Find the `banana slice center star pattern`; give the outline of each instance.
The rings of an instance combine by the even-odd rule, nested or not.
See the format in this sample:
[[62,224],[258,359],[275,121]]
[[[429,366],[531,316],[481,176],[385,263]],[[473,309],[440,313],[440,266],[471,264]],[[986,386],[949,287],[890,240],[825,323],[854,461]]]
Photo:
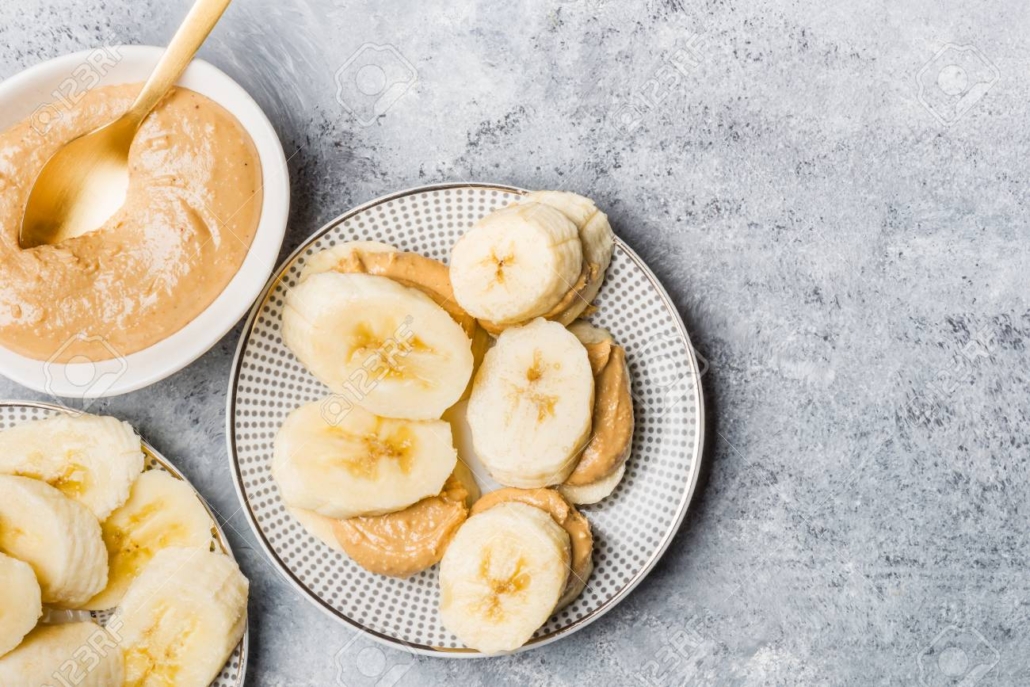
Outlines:
[[525,570],[526,566],[524,559],[520,556],[512,563],[508,557],[501,556],[499,565],[494,564],[495,559],[493,550],[487,550],[480,564],[480,575],[487,582],[492,592],[483,600],[483,612],[486,617],[499,620],[503,615],[502,608],[503,598],[517,594],[526,589],[530,581],[529,573]]
[[410,473],[412,466],[412,449],[414,445],[414,437],[410,430],[402,426],[394,428],[385,427],[381,419],[374,431],[363,435],[356,435],[339,426],[330,427],[329,432],[341,441],[349,444],[353,442],[364,443],[365,451],[348,451],[343,453],[344,457],[340,459],[341,466],[356,476],[374,481],[378,476],[382,462],[388,460],[395,461],[403,474]]

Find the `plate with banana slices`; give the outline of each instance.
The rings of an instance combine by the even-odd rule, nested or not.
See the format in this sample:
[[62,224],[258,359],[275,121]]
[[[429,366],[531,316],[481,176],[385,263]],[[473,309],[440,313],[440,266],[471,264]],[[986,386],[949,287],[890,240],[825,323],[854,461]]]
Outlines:
[[510,653],[554,642],[598,619],[640,583],[668,548],[689,506],[700,471],[704,425],[699,362],[676,308],[651,271],[614,233],[605,213],[584,195],[486,184],[448,184],[413,189],[375,200],[332,220],[298,248],[276,273],[250,315],[238,348],[227,401],[227,437],[234,480],[252,526],[267,554],[286,579],[328,614],[382,642],[426,655],[467,658]]
[[208,506],[178,470],[138,436],[130,425],[114,418],[69,412],[55,405],[24,402],[0,402],[0,604],[4,617],[0,627],[0,685],[53,684],[105,687],[110,685],[174,684],[178,687],[241,687],[246,673],[248,638],[246,610],[249,584],[233,558],[228,544]]

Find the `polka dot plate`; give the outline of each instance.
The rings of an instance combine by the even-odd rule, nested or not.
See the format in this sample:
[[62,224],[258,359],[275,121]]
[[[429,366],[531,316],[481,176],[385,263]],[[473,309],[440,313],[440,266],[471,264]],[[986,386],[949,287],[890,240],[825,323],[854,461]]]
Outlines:
[[[27,422],[43,419],[69,411],[61,406],[45,403],[17,401],[0,401],[0,431]],[[242,687],[246,675],[250,629],[246,629],[242,638],[211,687]],[[49,610],[42,621],[52,623],[92,620],[102,625],[106,624],[111,615],[111,611],[98,612]],[[184,475],[144,440],[145,470],[162,470],[189,484]],[[214,514],[201,495],[197,493],[198,498],[210,514],[215,527],[212,533],[211,550],[221,550],[234,556]],[[64,679],[55,674],[55,679],[61,684],[68,684]]]
[[[375,639],[415,653],[449,657],[478,657],[442,626],[437,609],[439,599],[436,566],[406,580],[371,574],[307,533],[285,508],[270,473],[274,437],[287,414],[304,403],[324,399],[330,392],[315,380],[284,345],[279,332],[284,295],[295,285],[305,261],[317,252],[346,241],[375,240],[446,262],[453,244],[479,218],[519,199],[524,191],[512,187],[483,184],[447,184],[413,189],[374,200],[333,220],[300,246],[274,275],[245,326],[234,363],[227,402],[227,437],[233,476],[247,516],[263,548],[284,577],[306,597],[335,618]],[[667,548],[684,517],[699,475],[704,427],[699,362],[677,310],[651,271],[627,245],[617,240],[612,262],[590,321],[609,330],[627,352],[635,404],[636,429],[625,478],[613,494],[596,505],[581,507],[595,534],[594,571],[580,597],[549,620],[523,649],[538,647],[568,635],[604,615],[641,582]]]

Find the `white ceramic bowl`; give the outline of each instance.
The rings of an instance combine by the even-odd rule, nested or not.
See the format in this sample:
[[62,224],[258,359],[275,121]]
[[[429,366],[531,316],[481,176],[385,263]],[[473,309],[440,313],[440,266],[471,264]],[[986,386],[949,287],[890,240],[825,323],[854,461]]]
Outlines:
[[[263,201],[261,216],[255,238],[241,268],[217,299],[187,326],[160,342],[135,354],[100,362],[53,363],[30,359],[0,347],[0,374],[36,391],[63,398],[84,399],[117,395],[148,386],[182,369],[212,347],[248,312],[276,263],[285,232],[289,206],[289,179],[284,152],[274,129],[255,101],[235,82],[216,67],[195,59],[177,83],[209,97],[233,114],[252,137],[262,164]],[[103,55],[103,49],[80,52],[53,59],[23,71],[0,84],[0,131],[32,115],[43,122],[49,114],[47,105],[61,99],[56,95],[91,85],[100,86],[143,81],[149,76],[164,49],[150,46],[116,46]]]

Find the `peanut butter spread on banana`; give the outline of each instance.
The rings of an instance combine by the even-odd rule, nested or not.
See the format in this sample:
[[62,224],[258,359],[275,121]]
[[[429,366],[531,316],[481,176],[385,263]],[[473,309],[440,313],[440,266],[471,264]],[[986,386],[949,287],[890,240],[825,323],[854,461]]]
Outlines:
[[403,510],[383,515],[332,521],[333,532],[339,544],[354,561],[371,572],[396,577],[407,577],[430,567],[441,559],[450,541],[468,515],[469,489],[457,470],[447,481],[440,495],[426,498]]
[[485,511],[501,503],[515,501],[538,508],[550,514],[554,521],[568,533],[571,545],[571,570],[565,593],[562,599],[566,603],[577,595],[582,589],[593,568],[592,558],[593,538],[589,523],[586,518],[573,507],[557,492],[551,489],[533,489],[503,488],[484,495],[473,505],[469,517]]
[[595,398],[593,415],[592,434],[575,469],[564,483],[573,486],[582,486],[594,483],[614,473],[627,459],[630,452],[634,426],[634,419],[629,375],[623,348],[607,340],[585,345],[595,380]]
[[18,243],[22,217],[34,180],[50,156],[65,142],[113,120],[127,110],[142,85],[129,84],[93,89],[72,108],[52,119],[47,130],[31,117],[0,134],[0,345],[34,359],[64,362],[78,356],[97,361],[134,353],[165,339],[193,320],[217,298],[243,263],[257,228],[262,202],[260,158],[249,135],[229,112],[208,98],[187,89],[175,88],[143,123],[129,152],[129,187],[124,206],[101,227],[92,232],[54,245],[22,249]]

